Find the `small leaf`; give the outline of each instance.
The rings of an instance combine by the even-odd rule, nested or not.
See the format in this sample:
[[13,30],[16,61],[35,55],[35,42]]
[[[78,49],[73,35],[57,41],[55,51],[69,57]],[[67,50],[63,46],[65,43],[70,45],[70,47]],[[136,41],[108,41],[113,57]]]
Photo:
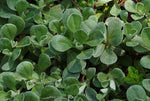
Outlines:
[[131,0],[127,0],[125,3],[125,9],[130,12],[136,13],[137,12],[135,3],[133,3],[135,2]]
[[140,100],[144,100],[142,101],[146,100],[146,93],[142,87],[138,85],[132,85],[134,86],[130,86],[127,91],[126,93],[127,97],[128,100],[131,101]]
[[39,97],[35,94],[29,91],[28,91],[24,93],[24,101],[40,101]]
[[73,14],[81,16],[81,15],[80,11],[74,8],[70,8],[72,9],[67,9],[64,13],[62,19],[64,25],[67,26],[68,20],[68,18],[71,17],[69,16]]
[[145,28],[144,27],[141,33],[142,35],[142,40],[143,40],[145,44],[150,45],[150,35],[149,31],[150,33],[150,28],[148,27]]
[[85,91],[86,96],[89,101],[97,101],[96,94],[97,96],[97,93],[93,88],[87,87]]
[[11,50],[12,48],[10,40],[6,38],[0,38],[0,50],[8,49]]
[[62,75],[63,79],[64,79],[72,77],[73,78],[79,79],[80,75],[80,73],[73,73],[69,72],[67,68],[65,69],[64,70]]
[[86,66],[86,62],[83,60],[75,59],[69,63],[67,67],[69,71],[69,72],[73,73],[77,73],[82,71],[85,67]]
[[103,44],[99,44],[96,48],[94,53],[93,56],[93,57],[97,57],[101,56],[105,48],[105,45]]
[[14,49],[12,53],[12,57],[11,57],[14,62],[18,57],[19,57],[21,53],[21,49],[19,48],[15,48],[17,49]]
[[77,95],[76,97],[75,95],[74,101],[81,101],[79,100],[84,101],[88,101],[88,99],[83,95]]
[[69,95],[77,95],[79,91],[79,87],[75,84],[65,87],[65,93]]
[[93,8],[89,7],[85,7],[82,12],[84,19],[84,20],[89,18],[91,15],[95,15],[95,12]]
[[16,86],[15,88],[16,84],[16,81],[14,75],[11,73],[6,73],[8,74],[4,74],[2,78],[4,83],[9,89],[16,90]]
[[124,78],[125,76],[124,72],[120,69],[119,68],[114,68],[111,72],[111,76],[112,74],[113,78],[120,79]]
[[120,12],[120,16],[123,21],[127,22],[128,14],[129,13],[125,10],[123,10]]
[[61,96],[61,92],[56,88],[52,86],[47,86],[43,88],[41,94],[41,101],[45,101],[49,100],[54,101],[51,99],[54,99]]
[[26,61],[24,61],[20,63],[16,68],[16,72],[21,76],[28,79],[32,77],[34,67],[33,66],[30,62]]
[[150,92],[150,79],[144,79],[142,82],[143,87],[148,91]]
[[88,49],[83,51],[78,55],[77,54],[77,58],[80,59],[90,59],[92,57],[94,50],[92,49]]
[[60,34],[61,32],[61,24],[59,20],[52,20],[49,24],[49,29],[52,31]]
[[29,46],[31,43],[30,37],[28,36],[25,37],[18,43],[16,47],[21,47],[19,48]]
[[13,24],[6,24],[2,26],[1,29],[1,34],[2,36],[7,38],[11,40],[15,40],[14,39],[17,34],[16,35],[17,31],[17,27]]
[[7,0],[7,4],[10,9],[15,10],[16,10],[15,7],[16,4],[18,0]]
[[50,10],[45,11],[43,12],[44,16],[47,21],[47,22],[51,22],[53,20],[60,20],[61,19],[63,14],[63,10],[61,9],[61,5],[58,5],[51,7]]
[[109,65],[114,64],[117,60],[117,56],[116,55],[111,48],[109,48],[105,49],[105,50],[101,57],[100,58],[101,62],[107,65]]
[[123,38],[123,34],[121,30],[116,30],[111,33],[109,33],[108,37],[109,43],[113,46],[117,46],[121,43]]
[[52,47],[56,50],[60,52],[64,52],[71,48],[72,48],[72,44],[71,41],[64,36],[60,35],[56,35],[52,38],[51,43]]
[[111,9],[110,14],[114,16],[118,16],[120,14],[121,10],[117,3],[114,3],[113,7]]
[[74,38],[81,44],[82,44],[87,41],[88,37],[87,33],[82,30],[79,30],[74,33]]
[[[46,54],[42,53],[39,57],[38,64],[38,71],[41,72],[45,71],[51,64],[50,57]],[[44,60],[44,61],[43,62],[43,60]]]
[[9,9],[7,6],[0,4],[0,17],[5,18],[10,18],[13,14],[14,16],[15,12]]
[[147,56],[143,56],[140,61],[140,63],[144,68],[149,69],[150,69],[150,55],[145,55]]
[[90,32],[89,34],[89,38],[87,42],[85,43],[88,44],[90,46],[96,46],[101,43],[104,39],[105,27],[106,26],[102,23],[98,23]]
[[96,71],[96,69],[94,68],[88,68],[86,71],[86,75],[87,79],[91,80],[95,75]]
[[70,31],[74,32],[80,29],[81,24],[82,20],[82,16],[81,16],[77,14],[72,14],[68,17],[67,22],[67,27],[68,27]]
[[47,34],[48,30],[46,26],[44,25],[33,25],[30,30],[31,35],[35,35],[38,41],[41,41],[41,38],[42,36]]
[[16,9],[21,16],[22,13],[23,12],[27,9],[29,5],[27,1],[25,0],[21,0],[17,1],[17,2],[15,6]]
[[26,82],[26,86],[27,90],[29,90],[34,87],[34,82],[31,80]]
[[81,26],[81,30],[86,31],[84,32],[88,33],[89,36],[89,33],[96,25],[98,23],[90,19],[87,19],[89,20],[84,20],[86,21],[82,22]]
[[21,17],[14,15],[10,17],[8,22],[13,24],[16,25],[17,29],[17,34],[20,34],[23,30],[25,27],[25,22],[24,21]]

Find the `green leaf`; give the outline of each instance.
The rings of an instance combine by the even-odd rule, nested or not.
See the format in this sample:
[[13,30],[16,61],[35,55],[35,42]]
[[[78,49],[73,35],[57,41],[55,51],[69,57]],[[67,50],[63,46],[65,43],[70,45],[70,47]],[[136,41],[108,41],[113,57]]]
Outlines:
[[21,16],[22,13],[23,12],[27,9],[29,5],[27,1],[25,0],[21,0],[17,1],[17,2],[15,6],[16,9]]
[[43,88],[41,94],[41,101],[45,101],[50,100],[52,101],[56,98],[61,96],[61,92],[56,88],[52,86],[47,86]]
[[[39,57],[38,64],[38,71],[41,72],[45,71],[51,64],[50,57],[46,54],[42,53]],[[44,60],[44,61],[43,62],[43,60]]]
[[95,75],[96,71],[96,68],[88,68],[86,71],[86,75],[87,79],[91,80]]
[[148,13],[150,11],[150,7],[149,4],[150,6],[150,1],[148,0],[143,0],[142,2],[144,5],[144,7],[147,11]]
[[61,19],[63,14],[63,10],[61,9],[61,5],[58,5],[51,7],[50,10],[46,11],[43,12],[44,16],[47,21],[47,22],[51,22],[53,20],[60,20]]
[[111,48],[106,48],[104,52],[103,53],[100,58],[101,62],[107,65],[109,65],[114,64],[117,60],[117,56],[116,55]]
[[118,16],[120,14],[121,10],[117,3],[114,3],[113,7],[111,9],[110,14],[114,16]]
[[74,101],[88,101],[88,99],[83,95],[77,95],[76,97],[75,95]]
[[35,84],[34,84],[33,80],[28,81],[26,82],[26,86],[27,90],[29,90],[34,87]]
[[68,101],[68,99],[66,98],[59,97],[61,98],[57,98],[53,101]]
[[24,95],[22,94],[18,94],[20,95],[16,95],[14,98],[14,101],[22,101],[24,99]]
[[118,79],[123,79],[125,76],[124,72],[120,69],[119,68],[114,68],[111,72],[111,76],[112,74],[113,78]]
[[67,26],[68,20],[68,18],[71,16],[69,15],[76,14],[82,16],[80,12],[81,11],[76,10],[78,9],[72,8],[71,9],[67,9],[64,13],[62,19],[64,25]]
[[6,24],[1,27],[1,34],[2,36],[7,38],[11,40],[15,40],[14,39],[17,34],[17,27],[13,24],[9,24],[11,23],[7,24]]
[[78,79],[77,79],[73,77],[67,77],[69,78],[65,78],[63,81],[63,84],[67,86],[69,86],[75,84],[79,84],[79,83]]
[[103,88],[104,87],[107,87],[109,84],[108,75],[102,72],[101,72],[97,74],[97,78],[101,84]]
[[82,51],[78,56],[77,54],[77,58],[80,59],[90,59],[92,57],[94,50],[95,49],[89,49]]
[[120,29],[118,30],[114,30],[113,32],[109,33],[108,37],[109,43],[113,46],[117,46],[122,42],[123,38],[123,34],[121,30]]
[[112,44],[114,46],[116,46],[120,44],[123,38],[123,35],[121,29],[122,25],[120,19],[113,17],[112,17],[110,21],[108,23],[108,28],[107,41],[109,41],[111,45]]
[[61,24],[59,20],[52,20],[49,24],[49,29],[54,32],[57,33],[59,33],[60,35],[61,31]]
[[131,0],[127,0],[125,3],[125,5],[124,5],[126,10],[130,12],[135,13],[137,12],[135,3],[133,3],[135,2]]
[[140,61],[140,63],[144,68],[149,69],[150,69],[150,55],[145,55],[147,56],[143,56]]
[[87,19],[89,20],[84,20],[86,21],[82,22],[81,26],[81,30],[86,31],[84,32],[88,33],[89,36],[89,33],[96,25],[98,23],[90,19]]
[[131,101],[140,100],[144,100],[142,101],[146,100],[146,93],[142,87],[138,85],[132,85],[134,86],[130,86],[127,91],[126,93],[127,97],[128,100]]
[[13,74],[8,72],[7,74],[4,74],[2,78],[4,83],[9,89],[16,90],[16,86],[15,88],[16,84],[15,76]]
[[0,38],[0,50],[8,49],[11,50],[12,48],[10,40],[6,38]]
[[5,18],[10,18],[13,14],[14,16],[15,12],[9,9],[7,6],[0,4],[0,17]]
[[51,43],[52,47],[56,50],[60,52],[64,52],[70,49],[71,47],[72,49],[72,42],[64,36],[60,35],[56,35],[52,38]]
[[8,92],[0,91],[0,99],[1,101],[5,101],[9,100],[9,98],[10,94],[6,93]]
[[102,5],[103,4],[105,4],[113,0],[98,0],[98,3]]
[[97,101],[96,94],[97,96],[97,93],[93,88],[87,87],[85,91],[86,96],[89,101]]
[[87,33],[86,32],[82,30],[79,30],[74,33],[74,38],[81,44],[85,43],[87,41],[88,37]]
[[31,35],[35,35],[38,41],[41,41],[42,36],[47,34],[48,30],[46,26],[44,25],[35,25],[31,27],[30,32]]
[[129,13],[125,10],[123,10],[120,12],[120,16],[123,21],[127,22],[128,14]]
[[24,95],[24,101],[40,101],[39,97],[35,94],[29,91],[27,92],[25,92]]
[[96,48],[93,54],[93,57],[97,57],[101,56],[105,48],[105,45],[103,44],[99,44]]
[[144,79],[142,82],[143,87],[148,91],[150,92],[150,79]]
[[22,48],[23,47],[29,46],[31,43],[30,37],[28,36],[25,37],[18,43],[16,47]]
[[115,91],[116,89],[116,85],[114,80],[110,80],[110,85],[109,85],[111,89]]
[[17,34],[19,34],[23,31],[25,27],[25,23],[23,19],[21,17],[14,15],[10,17],[8,22],[13,24],[16,25],[17,29]]
[[104,39],[105,26],[104,23],[99,23],[90,31],[89,36],[89,38],[87,42],[85,43],[88,44],[90,46],[96,46],[101,43]]
[[139,20],[143,18],[144,16],[143,15],[133,14],[131,15],[132,19],[137,20]]
[[143,14],[147,11],[146,10],[143,3],[139,3],[139,1],[136,5],[137,13],[140,15],[145,15]]
[[79,91],[79,87],[75,84],[65,87],[65,93],[69,95],[77,95]]
[[81,24],[82,20],[82,16],[77,14],[72,14],[68,17],[67,22],[67,27],[68,27],[70,31],[75,32],[80,29]]
[[18,65],[16,68],[16,72],[21,76],[28,79],[32,77],[34,67],[33,67],[32,63],[27,61],[24,61],[19,64]]
[[89,7],[85,7],[82,12],[82,13],[84,20],[88,19],[91,15],[95,15],[95,12],[93,8]]
[[85,67],[86,66],[86,62],[83,60],[77,59],[75,59],[69,63],[67,67],[69,71],[69,72],[73,73],[77,73],[82,71]]
[[62,77],[63,79],[70,78],[70,77],[78,79],[80,77],[80,73],[70,73],[66,67],[63,72]]
[[12,53],[12,57],[11,57],[14,62],[18,57],[19,57],[21,53],[21,49],[19,48],[15,48],[17,49],[14,49]]
[[35,93],[36,95],[41,96],[42,89],[44,88],[43,84],[39,83],[35,84],[36,85],[32,88],[31,92]]
[[18,0],[7,0],[7,4],[9,8],[15,11],[15,9],[16,11],[15,6]]
[[150,32],[149,34],[150,28],[148,27],[145,28],[144,27],[141,33],[142,35],[142,40],[143,40],[145,44],[150,45]]

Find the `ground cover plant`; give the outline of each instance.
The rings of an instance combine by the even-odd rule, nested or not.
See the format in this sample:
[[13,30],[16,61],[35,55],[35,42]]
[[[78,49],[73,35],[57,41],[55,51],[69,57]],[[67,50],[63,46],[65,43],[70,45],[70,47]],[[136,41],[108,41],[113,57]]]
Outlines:
[[0,0],[0,101],[150,101],[150,44],[150,0]]

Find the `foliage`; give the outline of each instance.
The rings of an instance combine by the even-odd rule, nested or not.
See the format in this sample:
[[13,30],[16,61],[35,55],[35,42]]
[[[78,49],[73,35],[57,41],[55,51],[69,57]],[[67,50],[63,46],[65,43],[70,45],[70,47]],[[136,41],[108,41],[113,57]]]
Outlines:
[[150,12],[150,0],[143,0],[139,2],[136,0],[113,0],[0,0],[0,101],[150,101],[150,75],[149,71],[150,67]]

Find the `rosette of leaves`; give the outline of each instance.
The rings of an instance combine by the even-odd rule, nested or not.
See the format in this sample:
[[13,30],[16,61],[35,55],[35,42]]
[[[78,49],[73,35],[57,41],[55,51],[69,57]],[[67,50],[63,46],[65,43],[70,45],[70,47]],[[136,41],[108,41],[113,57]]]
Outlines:
[[149,8],[150,1],[148,0],[142,0],[142,2],[139,2],[135,4],[136,3],[132,0],[127,0],[125,3],[125,8],[128,12],[135,13],[130,16],[135,20],[140,20],[140,19],[144,18],[145,15],[146,17],[149,12],[150,10],[150,6]]

